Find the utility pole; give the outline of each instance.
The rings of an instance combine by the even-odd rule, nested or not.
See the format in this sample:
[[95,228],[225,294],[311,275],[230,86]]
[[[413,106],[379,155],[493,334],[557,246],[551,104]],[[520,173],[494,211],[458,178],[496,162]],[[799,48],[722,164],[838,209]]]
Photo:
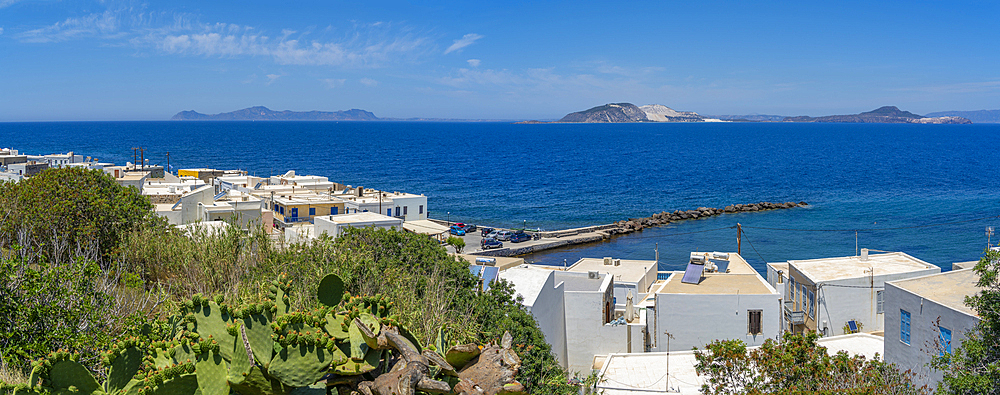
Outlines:
[[666,358],[667,356],[666,370],[667,370],[665,378],[665,383],[666,389],[665,387],[666,392],[670,392],[671,389],[669,383],[670,372],[669,367],[669,362],[670,354],[669,356],[670,350],[669,352],[670,346],[669,348],[670,339],[675,338],[672,334],[666,331],[663,333],[666,335],[667,345]]
[[141,169],[144,170],[145,165],[144,162],[144,152],[146,149],[142,147],[139,148],[140,156],[140,163],[142,167]]
[[740,223],[738,223],[737,226],[737,236],[738,250],[738,254],[742,256],[741,251],[742,228]]
[[170,153],[168,152],[166,152],[167,168],[165,169],[167,173],[170,173],[170,157],[169,159]]
[[135,168],[135,164],[137,163],[138,157],[138,151],[139,147],[132,147],[133,151],[133,171]]

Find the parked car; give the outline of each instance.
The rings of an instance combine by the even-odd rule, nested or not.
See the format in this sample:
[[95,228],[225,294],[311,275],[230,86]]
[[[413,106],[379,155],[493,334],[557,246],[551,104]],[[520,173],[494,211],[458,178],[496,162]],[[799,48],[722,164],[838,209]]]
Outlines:
[[463,228],[467,225],[463,223],[455,223],[451,225],[454,226],[455,226],[465,229]]
[[514,233],[509,236],[509,241],[513,243],[517,243],[526,241],[531,240],[532,237],[526,233],[522,232],[516,232],[518,233]]
[[492,228],[485,227],[480,229],[481,231],[481,236],[486,237],[492,232],[494,232],[494,229]]
[[[496,234],[493,237],[498,240],[503,241],[508,241],[513,233],[509,231],[495,231]],[[491,235],[487,235],[488,238]]]
[[450,227],[450,232],[452,235],[461,236],[465,236],[466,234],[465,230],[460,227],[454,225]]
[[485,250],[493,248],[503,248],[503,243],[493,238],[484,238],[481,242],[481,249]]
[[477,230],[477,226],[473,224],[465,224],[463,227],[464,229],[467,233],[474,232]]

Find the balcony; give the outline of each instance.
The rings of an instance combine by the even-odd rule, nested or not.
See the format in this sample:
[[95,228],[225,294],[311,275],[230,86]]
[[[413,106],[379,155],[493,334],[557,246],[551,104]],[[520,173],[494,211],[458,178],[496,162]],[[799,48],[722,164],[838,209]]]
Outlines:
[[805,318],[806,316],[804,311],[793,311],[794,307],[792,301],[786,301],[784,308],[785,313],[786,321],[794,325],[800,325],[805,324]]

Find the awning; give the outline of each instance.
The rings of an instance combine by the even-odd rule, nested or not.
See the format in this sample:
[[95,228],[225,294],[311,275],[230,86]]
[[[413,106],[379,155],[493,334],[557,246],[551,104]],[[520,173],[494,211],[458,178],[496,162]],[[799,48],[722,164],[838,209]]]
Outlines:
[[402,226],[408,231],[420,234],[433,235],[437,235],[448,232],[449,228],[429,220],[416,220],[412,221],[405,221]]

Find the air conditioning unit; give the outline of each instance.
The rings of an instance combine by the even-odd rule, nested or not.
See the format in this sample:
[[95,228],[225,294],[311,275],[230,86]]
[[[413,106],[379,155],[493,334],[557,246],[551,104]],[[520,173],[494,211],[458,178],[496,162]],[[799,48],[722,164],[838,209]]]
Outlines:
[[599,272],[595,271],[589,271],[588,274],[588,278],[591,279],[598,279],[599,277]]
[[603,264],[608,266],[612,265],[612,257],[604,257],[603,260]]
[[620,266],[621,264],[621,259],[614,259],[613,265],[616,266]]

